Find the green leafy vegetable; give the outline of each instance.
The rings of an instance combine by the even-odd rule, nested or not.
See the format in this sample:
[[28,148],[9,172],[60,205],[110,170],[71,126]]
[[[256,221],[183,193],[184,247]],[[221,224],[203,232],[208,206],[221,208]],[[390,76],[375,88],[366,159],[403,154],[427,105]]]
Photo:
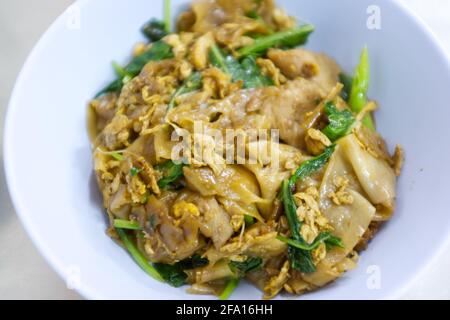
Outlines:
[[175,264],[176,265],[171,265],[159,263],[155,263],[154,266],[163,279],[169,284],[174,287],[179,287],[185,284],[186,283],[187,275],[180,267],[179,265]]
[[323,133],[333,142],[342,137],[346,135],[355,121],[355,119],[352,112],[348,110],[341,110],[343,111],[338,110],[332,102],[328,101],[325,105],[325,112],[328,117],[329,124],[324,128]]
[[141,169],[134,167],[133,166],[130,170],[130,175],[132,176],[136,176],[141,170]]
[[291,48],[302,45],[307,41],[308,37],[314,30],[314,26],[310,24],[305,25],[288,30],[275,33],[267,36],[261,37],[255,40],[253,44],[244,47],[238,50],[239,55],[242,56],[254,55],[263,54],[270,48],[276,47]]
[[123,161],[124,159],[123,155],[122,154],[117,152],[113,152],[112,154],[111,152],[111,156],[115,159],[119,161]]
[[[359,64],[356,69],[352,84],[349,101],[349,105],[354,113],[359,113],[364,107],[367,103],[367,95],[369,86],[370,76],[370,65],[368,51],[367,47],[365,47],[362,52]],[[362,121],[364,125],[373,130],[376,130],[371,116],[367,115]]]
[[241,66],[237,60],[231,55],[227,54],[216,45],[213,45],[210,51],[209,57],[212,64],[216,67],[220,69],[227,74],[231,76],[233,81],[239,80],[239,74],[241,71]]
[[344,248],[344,246],[341,239],[337,237],[331,235],[328,239],[325,240],[325,243],[328,251],[334,247]]
[[234,290],[235,290],[239,283],[241,278],[243,278],[247,273],[258,269],[262,266],[263,260],[258,257],[248,257],[246,261],[241,262],[235,261],[230,261],[228,265],[231,271],[236,274],[236,277],[230,279],[225,288],[219,297],[220,300],[224,300],[228,299]]
[[296,248],[308,251],[311,251],[317,249],[321,243],[325,243],[331,245],[337,246],[339,247],[343,247],[342,243],[340,239],[334,236],[333,236],[328,232],[322,232],[317,236],[311,244],[309,244],[304,241],[300,241],[292,239],[287,238],[282,236],[278,236],[277,239],[290,245]]
[[[290,186],[288,180],[285,180],[282,185],[282,199],[284,206],[285,214],[287,218],[291,233],[292,238],[295,240],[305,242],[300,234],[301,222],[297,219],[296,211],[297,209],[294,200],[291,187]],[[311,273],[316,270],[315,266],[313,262],[311,252],[299,249],[289,245],[288,250],[288,256],[291,263],[292,268],[307,273]]]
[[114,219],[114,223],[113,224],[115,228],[133,230],[140,230],[142,229],[140,225],[137,221],[133,221],[120,219]]
[[97,97],[109,92],[118,92],[122,89],[124,82],[124,78],[126,83],[126,81],[133,78],[138,75],[146,64],[151,61],[157,61],[172,58],[173,54],[171,46],[162,41],[157,41],[146,51],[142,54],[132,59],[132,61],[125,67],[121,69],[121,73],[126,76],[122,77],[122,76],[112,82],[98,93],[96,96]]
[[207,258],[203,258],[199,255],[194,255],[190,258],[186,259],[179,262],[180,265],[183,270],[189,270],[201,267],[208,265],[209,262]]
[[246,226],[250,226],[254,224],[255,222],[255,218],[252,216],[248,215],[244,215],[244,221],[246,225]]
[[156,61],[173,58],[172,47],[163,41],[158,41],[153,43],[151,47],[146,51],[142,54],[134,58],[125,68],[126,72],[133,77],[137,76],[141,71],[146,64],[151,61]]
[[332,155],[334,151],[336,146],[332,144],[332,146],[326,148],[324,152],[320,155],[314,158],[304,162],[302,164],[295,172],[291,178],[290,177],[289,184],[290,188],[293,188],[298,180],[302,180],[309,176],[323,167],[327,163],[329,159]]
[[145,24],[142,28],[143,33],[150,41],[154,42],[160,40],[171,32],[171,5],[170,0],[164,0],[164,21],[153,18]]
[[230,279],[225,288],[219,297],[220,300],[226,300],[230,297],[233,292],[237,287],[239,285],[240,279],[238,278],[234,278]]
[[349,101],[350,95],[351,94],[353,78],[350,76],[344,73],[340,73],[339,76],[339,80],[344,86],[342,91],[341,92],[341,97],[347,102]]
[[233,82],[243,81],[243,87],[246,89],[273,85],[273,81],[268,77],[263,75],[258,65],[254,56],[245,57],[240,63],[231,55],[225,53],[215,45],[211,48],[210,55],[209,55],[211,63],[215,66],[231,76]]
[[116,229],[117,232],[123,243],[125,247],[136,262],[146,273],[155,279],[159,281],[164,282],[164,280],[158,272],[147,260],[137,248],[134,244],[129,238],[127,234],[124,230],[120,229]]
[[116,73],[120,78],[124,78],[128,75],[125,69],[116,62],[114,61],[113,60],[112,65]]
[[[296,171],[292,177],[288,180],[283,181],[281,192],[281,197],[284,207],[285,213],[291,233],[292,239],[297,243],[304,247],[309,246],[300,234],[300,229],[302,225],[297,216],[296,211],[297,209],[292,192],[295,185],[298,180],[302,180],[321,168],[325,165],[335,150],[335,144],[325,149],[324,153],[313,159],[303,162],[301,166]],[[311,250],[307,250],[300,248],[297,246],[289,245],[288,250],[288,256],[291,262],[292,268],[305,273],[310,273],[315,272],[316,268],[312,259]]]
[[120,79],[117,79],[112,82],[100,91],[99,91],[95,97],[97,98],[107,93],[114,92],[120,92],[123,86],[123,81],[120,77]]
[[256,62],[255,56],[248,56],[243,59],[241,63],[241,70],[239,76],[240,80],[243,80],[245,89],[252,88],[256,88],[274,85],[272,79],[262,74],[260,69]]
[[239,277],[243,277],[249,272],[256,270],[260,268],[263,262],[261,258],[257,257],[248,257],[246,261],[242,262],[234,261],[230,261],[229,264],[230,269]]
[[153,42],[161,40],[164,37],[169,34],[166,30],[166,23],[160,20],[156,19],[152,19],[144,25],[142,29],[143,34],[151,41]]
[[246,13],[246,16],[252,19],[257,20],[261,19],[261,17],[257,12],[256,10],[251,10]]
[[154,266],[159,273],[166,282],[175,287],[179,287],[186,284],[187,275],[183,270],[188,270],[204,266],[209,263],[208,259],[202,258],[197,255],[192,256],[192,257],[179,262],[173,265],[164,264],[160,263],[155,263]]
[[182,163],[177,164],[170,160],[162,164],[160,164],[155,167],[158,171],[162,172],[163,176],[158,182],[158,186],[161,188],[166,188],[171,184],[176,181],[184,175],[183,170],[184,164]]
[[172,96],[168,106],[168,110],[170,110],[175,107],[175,101],[178,96],[198,90],[202,87],[203,83],[202,82],[202,77],[201,73],[197,72],[194,72],[186,79],[182,86],[178,88]]

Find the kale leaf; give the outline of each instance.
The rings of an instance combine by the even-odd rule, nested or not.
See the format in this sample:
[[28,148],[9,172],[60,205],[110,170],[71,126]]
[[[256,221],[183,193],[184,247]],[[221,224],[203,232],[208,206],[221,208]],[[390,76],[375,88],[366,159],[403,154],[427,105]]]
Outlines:
[[161,188],[166,188],[176,181],[184,175],[183,171],[183,167],[186,165],[182,163],[176,163],[171,160],[170,160],[166,162],[155,166],[156,169],[161,172],[163,176],[158,182],[158,186]]
[[332,102],[329,101],[325,103],[325,112],[328,118],[329,124],[323,129],[323,133],[333,142],[342,137],[346,135],[350,130],[355,121],[355,118],[350,110],[345,110],[339,111],[336,107]]

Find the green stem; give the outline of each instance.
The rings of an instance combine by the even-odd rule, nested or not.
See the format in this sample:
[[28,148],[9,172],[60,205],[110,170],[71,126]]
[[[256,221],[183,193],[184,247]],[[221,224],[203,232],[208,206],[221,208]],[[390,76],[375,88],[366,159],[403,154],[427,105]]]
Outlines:
[[115,160],[122,161],[124,160],[124,158],[122,154],[117,152],[114,152],[110,154]]
[[133,230],[140,230],[142,229],[138,222],[137,221],[133,221],[120,219],[115,219],[113,224],[115,228]]
[[[367,45],[363,50],[360,59],[360,61],[355,71],[350,95],[349,104],[353,112],[357,114],[366,106],[367,102],[367,97],[370,79],[370,64],[368,50]],[[364,125],[373,130],[375,130],[375,126],[372,118],[370,114],[365,116],[362,122]]]
[[121,229],[116,229],[116,230],[122,241],[124,245],[138,265],[149,275],[155,279],[159,281],[164,282],[163,278],[161,276],[158,272],[147,260],[137,248],[129,238],[125,231]]
[[168,33],[172,32],[171,31],[171,1],[169,0],[164,0],[164,12],[165,30]]
[[322,242],[326,242],[328,239],[332,237],[330,233],[325,232],[320,234],[319,234],[314,241],[310,244],[309,245],[306,241],[302,241],[286,238],[288,237],[281,236],[277,236],[277,239],[288,244],[289,245],[302,250],[311,251],[317,249]]
[[216,63],[218,67],[227,74],[231,75],[231,73],[228,67],[224,56],[217,45],[215,43],[211,48],[211,53],[214,59],[215,65]]
[[227,284],[225,288],[219,297],[220,300],[226,300],[230,297],[233,292],[237,287],[240,281],[240,279],[238,278],[232,278]]
[[288,30],[279,32],[266,36],[256,39],[253,44],[242,48],[238,50],[239,56],[245,56],[253,54],[257,54],[263,52],[272,47],[285,46],[294,47],[305,43],[308,35],[314,31],[314,26],[310,24],[307,24],[302,26]]

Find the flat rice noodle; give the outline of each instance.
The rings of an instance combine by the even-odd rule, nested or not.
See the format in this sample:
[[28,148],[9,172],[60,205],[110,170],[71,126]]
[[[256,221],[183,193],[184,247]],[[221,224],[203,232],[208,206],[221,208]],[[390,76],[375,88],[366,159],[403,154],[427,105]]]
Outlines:
[[340,141],[340,144],[347,158],[350,162],[359,181],[362,187],[372,203],[378,207],[380,207],[380,215],[384,216],[384,219],[388,219],[392,213],[395,205],[396,189],[396,176],[394,171],[385,160],[373,156],[361,147],[353,133]]
[[225,198],[247,205],[255,203],[266,202],[265,200],[260,197],[259,185],[253,174],[244,168],[236,165],[228,165],[219,175],[215,175],[212,169],[208,167],[195,168],[191,167],[184,167],[184,174],[189,188],[197,191],[204,196],[212,196],[216,195]]
[[[301,153],[297,148],[282,144],[274,143],[270,144],[266,141],[259,141],[255,142],[249,143],[249,150],[257,150],[259,154],[253,156],[258,160],[256,164],[247,164],[244,166],[254,174],[259,184],[262,198],[266,200],[269,203],[261,203],[257,205],[263,217],[267,218],[271,214],[273,207],[273,202],[276,198],[281,185],[282,181],[288,178],[291,174],[291,170],[284,168],[287,160],[297,158],[301,159]],[[267,151],[268,149],[270,157],[265,158],[262,154]],[[272,159],[278,159],[275,161]]]
[[326,258],[317,265],[317,271],[312,274],[303,275],[304,280],[316,286],[322,286],[330,282],[339,277],[347,268],[339,268],[339,264],[346,266],[345,262],[348,256],[353,250],[369,226],[374,217],[376,209],[370,202],[355,189],[359,189],[354,183],[347,188],[347,190],[353,198],[353,203],[346,205],[335,205],[329,198],[329,193],[335,190],[334,182],[336,177],[345,177],[354,182],[352,169],[348,164],[344,157],[342,147],[338,146],[327,167],[320,190],[320,205],[323,215],[329,220],[330,224],[333,228],[333,234],[341,239],[345,248],[334,248],[327,254]]

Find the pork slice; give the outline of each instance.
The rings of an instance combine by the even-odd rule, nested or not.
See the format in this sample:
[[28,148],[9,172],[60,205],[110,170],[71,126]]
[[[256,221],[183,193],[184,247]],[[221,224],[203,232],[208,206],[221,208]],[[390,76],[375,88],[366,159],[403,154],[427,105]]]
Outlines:
[[311,80],[318,84],[321,88],[327,92],[331,91],[339,80],[340,67],[334,60],[325,54],[313,52],[302,48],[289,50],[271,49],[268,53],[268,58],[273,61],[275,65],[279,68],[284,75],[290,79],[294,79],[301,77]]

